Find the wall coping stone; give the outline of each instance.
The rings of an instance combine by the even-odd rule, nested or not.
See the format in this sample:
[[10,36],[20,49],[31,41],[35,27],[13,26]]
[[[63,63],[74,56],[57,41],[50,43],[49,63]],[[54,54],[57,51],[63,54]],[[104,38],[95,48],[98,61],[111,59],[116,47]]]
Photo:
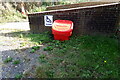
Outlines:
[[120,4],[119,2],[115,2],[115,3],[106,4],[98,5],[91,6],[79,7],[75,8],[63,9],[53,10],[40,12],[29,13],[28,16],[33,15],[39,14],[50,13],[56,12],[67,11],[75,10],[84,9],[88,9],[93,8],[102,7],[109,6],[116,5]]

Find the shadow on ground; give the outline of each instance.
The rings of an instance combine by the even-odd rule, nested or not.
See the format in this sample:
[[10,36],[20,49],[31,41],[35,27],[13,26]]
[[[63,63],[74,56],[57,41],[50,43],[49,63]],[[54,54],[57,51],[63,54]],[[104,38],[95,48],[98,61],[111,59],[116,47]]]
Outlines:
[[[32,48],[16,49],[12,50],[8,50],[2,51],[2,59],[3,63],[2,68],[2,78],[15,78],[21,76],[29,78],[34,78],[35,76],[35,71],[38,66],[40,66],[40,64],[39,59],[38,61],[40,55],[43,54],[47,54],[47,52],[43,51],[43,48],[45,47],[41,46],[39,50],[38,50],[33,53],[30,52]],[[8,62],[4,62],[9,58],[13,58],[12,59],[7,61]]]
[[3,36],[3,35],[7,37],[14,37],[23,38],[27,38],[31,39],[32,42],[37,42],[41,41],[47,43],[53,40],[54,40],[53,35],[51,32],[45,32],[41,34],[35,34],[31,33],[28,29],[28,31],[17,31],[5,33],[2,33],[2,35],[0,33],[0,36]]

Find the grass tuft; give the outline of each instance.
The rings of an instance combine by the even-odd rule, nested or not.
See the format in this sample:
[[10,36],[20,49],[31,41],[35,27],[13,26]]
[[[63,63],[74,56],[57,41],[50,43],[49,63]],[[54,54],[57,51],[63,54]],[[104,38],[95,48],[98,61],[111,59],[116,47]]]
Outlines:
[[20,64],[20,60],[16,60],[12,63],[15,65]]
[[13,58],[11,57],[9,57],[5,59],[4,62],[5,63],[7,63],[12,62]]

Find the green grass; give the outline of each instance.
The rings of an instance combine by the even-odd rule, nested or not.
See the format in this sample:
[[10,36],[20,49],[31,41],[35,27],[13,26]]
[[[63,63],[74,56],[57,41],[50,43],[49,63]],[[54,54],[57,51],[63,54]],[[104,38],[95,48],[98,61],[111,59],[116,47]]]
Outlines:
[[[43,33],[45,34],[32,34],[25,36],[31,38],[31,41],[37,42],[41,41],[43,44],[47,44],[47,47],[43,49],[46,51],[48,51],[49,55],[42,55],[42,57],[39,57],[39,60],[41,64],[41,66],[37,69],[36,74],[37,77],[50,77],[58,78],[69,77],[74,78],[72,77],[90,78],[118,78],[118,60],[119,56],[118,52],[117,39],[108,37],[106,36],[98,36],[100,35],[94,36],[72,36],[70,40],[66,41],[60,41],[52,40],[52,37],[51,39],[50,35]],[[42,75],[41,73],[42,71]]]
[[[28,39],[32,42],[36,43],[41,45],[42,44],[47,46],[43,49],[49,53],[47,55],[43,54],[40,55],[38,59],[41,65],[36,70],[36,77],[43,78],[62,78],[66,77],[73,78],[79,77],[80,78],[119,78],[119,67],[120,65],[118,64],[120,56],[119,55],[120,52],[118,50],[118,40],[116,37],[112,36],[101,36],[103,35],[90,36],[86,35],[82,36],[74,36],[76,35],[71,36],[70,40],[66,41],[61,41],[53,40],[53,36],[50,33],[46,32],[47,33],[39,34],[30,34],[32,33],[27,34],[23,34],[23,38]],[[20,34],[19,33],[16,37],[21,36],[19,36]]]
[[40,63],[47,63],[47,59],[46,56],[47,55],[41,54],[38,59]]

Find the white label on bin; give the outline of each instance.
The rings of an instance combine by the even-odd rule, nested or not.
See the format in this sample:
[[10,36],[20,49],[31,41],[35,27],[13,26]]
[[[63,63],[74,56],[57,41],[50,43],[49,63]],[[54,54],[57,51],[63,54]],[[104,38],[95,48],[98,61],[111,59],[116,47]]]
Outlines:
[[45,15],[44,18],[44,22],[45,26],[52,26],[53,22],[53,15]]

